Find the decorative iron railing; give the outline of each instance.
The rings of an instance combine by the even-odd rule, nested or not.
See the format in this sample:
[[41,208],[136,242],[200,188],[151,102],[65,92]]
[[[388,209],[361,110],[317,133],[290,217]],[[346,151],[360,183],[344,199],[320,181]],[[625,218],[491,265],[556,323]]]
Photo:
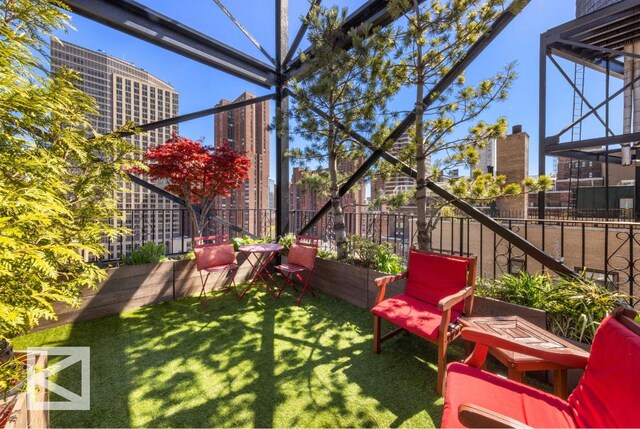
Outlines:
[[[499,222],[546,252],[578,271],[584,271],[608,287],[634,295],[640,291],[640,223],[632,222],[589,220],[497,218]],[[542,265],[486,227],[466,216],[442,217],[434,232],[432,245],[435,251],[452,254],[465,255],[473,254],[478,256],[478,274],[483,277],[493,277],[522,270],[533,272],[546,271]],[[110,252],[109,260],[117,260],[146,242],[164,243],[169,255],[186,253],[190,250],[191,232],[188,212],[184,209],[125,209],[121,218],[111,221],[132,231],[113,242],[104,241]],[[406,258],[416,236],[416,217],[410,214],[373,212],[345,213],[346,234],[363,236],[376,243],[388,245],[397,254]],[[275,211],[267,209],[254,210],[227,209],[215,211],[207,226],[207,234],[228,234],[232,239],[244,234],[226,224],[220,223],[219,218],[259,237],[275,240]],[[328,212],[307,234],[319,236],[325,250],[335,250],[333,216]],[[298,231],[316,214],[311,211],[291,211],[289,215],[289,231]]]

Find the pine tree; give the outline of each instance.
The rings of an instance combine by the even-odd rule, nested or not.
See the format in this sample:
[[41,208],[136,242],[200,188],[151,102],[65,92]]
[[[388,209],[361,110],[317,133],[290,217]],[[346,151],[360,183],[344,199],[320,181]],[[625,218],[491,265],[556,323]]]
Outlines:
[[[446,75],[496,19],[504,6],[504,0],[434,0],[420,4],[417,0],[390,0],[389,8],[397,18],[404,17],[398,31],[401,44],[394,67],[402,69],[406,78],[403,84],[415,89],[415,124],[411,130],[412,142],[399,155],[400,159],[417,170],[415,193],[411,197],[416,201],[418,248],[431,249],[431,236],[439,218],[440,211],[448,202],[439,201],[429,217],[426,182],[438,180],[446,170],[460,166],[474,166],[478,160],[478,148],[485,147],[489,139],[504,136],[507,126],[506,119],[502,117],[490,124],[478,118],[491,105],[507,98],[509,87],[516,76],[513,63],[506,65],[504,70],[474,85],[467,84],[463,73],[447,90],[433,95],[427,106],[422,99]],[[471,178],[455,179],[450,188],[456,197],[472,201],[488,201],[502,195],[516,195],[524,190],[518,185],[505,185],[506,178],[474,171]],[[426,169],[426,158],[438,154],[442,158],[430,169]],[[397,173],[398,169],[382,162],[379,169],[385,174]],[[526,181],[532,189],[549,185],[545,177],[538,182]],[[517,13],[522,6],[521,2],[515,1],[509,6]],[[406,195],[394,196],[397,204],[408,199]],[[459,132],[462,125],[468,125],[467,132]]]
[[[331,201],[338,260],[347,257],[347,241],[342,203],[339,194],[339,186],[348,178],[341,170],[345,161],[360,162],[364,155],[364,149],[350,138],[349,131],[355,131],[368,136],[375,140],[379,139],[384,127],[379,119],[388,101],[398,90],[402,79],[391,65],[388,55],[395,43],[388,30],[373,30],[365,24],[345,34],[342,29],[347,14],[346,9],[314,7],[307,20],[308,37],[312,47],[309,56],[304,57],[308,70],[302,79],[293,82],[292,92],[296,103],[292,110],[292,116],[296,121],[295,131],[309,142],[304,149],[290,151],[289,155],[298,163],[326,165],[326,173],[319,172],[306,175],[309,183],[328,191]],[[344,49],[344,41],[348,36],[353,40],[352,48]]]

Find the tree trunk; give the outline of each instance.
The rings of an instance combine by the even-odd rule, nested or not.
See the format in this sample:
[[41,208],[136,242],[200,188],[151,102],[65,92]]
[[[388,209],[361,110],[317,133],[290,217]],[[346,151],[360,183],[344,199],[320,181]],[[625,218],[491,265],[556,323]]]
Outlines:
[[186,205],[187,210],[190,216],[192,229],[191,233],[192,241],[196,237],[201,236],[202,233],[197,213],[190,201],[188,189],[187,185],[183,183],[182,187],[183,195]]
[[346,230],[344,218],[344,214],[342,209],[338,186],[338,164],[337,155],[335,151],[335,132],[330,129],[329,136],[330,141],[329,160],[328,165],[330,177],[330,195],[333,214],[334,229],[337,251],[337,260],[345,260],[348,255]]
[[[427,220],[426,193],[426,157],[424,141],[423,117],[424,113],[423,95],[424,91],[424,70],[425,66],[422,59],[422,47],[418,43],[417,48],[417,57],[415,74],[416,76],[416,95],[415,110],[416,114],[415,131],[416,153],[416,170],[417,174],[416,181],[417,230],[418,248],[425,250],[431,250],[431,234],[428,230]],[[414,0],[414,9],[417,20],[419,13],[419,5],[418,1]]]

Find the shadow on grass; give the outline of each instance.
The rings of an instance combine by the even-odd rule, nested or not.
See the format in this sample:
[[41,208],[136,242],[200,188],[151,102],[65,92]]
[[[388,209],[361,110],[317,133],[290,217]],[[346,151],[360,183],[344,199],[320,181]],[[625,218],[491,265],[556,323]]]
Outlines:
[[[123,314],[35,333],[19,339],[21,345],[91,346],[91,411],[60,411],[52,414],[53,426],[80,427],[344,427],[436,426],[440,424],[442,401],[435,393],[436,369],[436,347],[412,336],[402,335],[386,342],[380,355],[372,353],[372,319],[369,312],[331,297],[305,298],[301,307],[296,307],[292,296],[285,294],[277,301],[256,286],[240,302],[231,294],[214,293],[205,309],[197,298],[186,298],[159,304]],[[64,379],[61,374],[60,385],[72,386],[80,380]]]

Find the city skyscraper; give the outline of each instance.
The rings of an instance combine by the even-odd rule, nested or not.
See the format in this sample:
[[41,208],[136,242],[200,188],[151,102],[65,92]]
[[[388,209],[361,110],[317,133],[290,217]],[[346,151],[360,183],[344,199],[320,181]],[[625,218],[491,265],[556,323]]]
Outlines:
[[[91,50],[71,43],[52,40],[50,46],[51,67],[52,71],[65,67],[77,72],[82,80],[77,84],[78,88],[95,99],[98,106],[98,114],[89,118],[97,132],[103,134],[113,131],[127,122],[138,124],[150,123],[178,115],[178,93],[172,86],[133,64],[110,56],[103,52]],[[116,243],[105,243],[113,258],[118,258],[123,253],[129,253],[135,245],[148,241],[165,243],[168,252],[173,252],[173,241],[183,239],[172,235],[179,231],[180,216],[177,211],[179,205],[145,188],[129,182],[124,184],[128,191],[118,195],[118,207],[125,210],[126,220],[124,226],[135,231],[134,237],[130,236]],[[178,125],[172,125],[126,138],[144,152],[149,148],[164,143],[174,132],[178,133]],[[146,231],[142,224],[147,225]]]
[[[231,218],[237,222],[242,215],[242,225],[236,224],[259,235],[269,232],[260,230],[262,226],[261,217],[257,210],[265,210],[269,208],[269,175],[270,141],[269,127],[270,121],[270,108],[268,100],[214,115],[214,138],[215,146],[219,146],[226,142],[231,148],[244,154],[252,162],[248,177],[242,188],[232,191],[230,196],[217,198],[216,207],[219,211],[219,215],[225,216],[224,212],[230,209],[236,212]],[[255,98],[253,94],[244,91],[234,102],[238,102]],[[223,106],[233,102],[223,99],[216,106]]]

